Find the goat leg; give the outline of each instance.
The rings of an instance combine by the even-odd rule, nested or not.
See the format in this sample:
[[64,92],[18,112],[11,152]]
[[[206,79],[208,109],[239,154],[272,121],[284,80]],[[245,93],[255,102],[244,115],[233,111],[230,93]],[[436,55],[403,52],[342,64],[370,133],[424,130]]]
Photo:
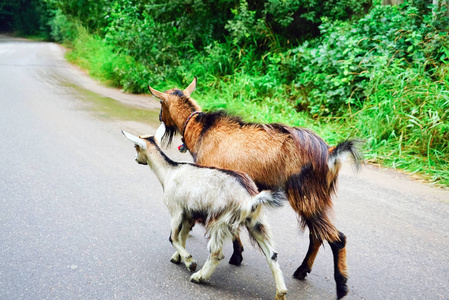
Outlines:
[[184,262],[185,265],[189,271],[195,271],[197,266],[196,262],[190,254],[185,248],[185,241],[191,228],[188,224],[187,220],[184,220],[181,213],[177,218],[172,218],[171,226],[172,228],[171,233],[170,240],[172,244],[177,251],[172,257],[171,261],[177,264],[177,253],[180,257],[180,260]]
[[208,244],[208,248],[210,253],[207,260],[202,268],[197,272],[193,274],[190,278],[191,281],[195,283],[200,283],[210,278],[219,263],[224,257],[222,253],[222,249],[224,241],[223,238],[220,238],[221,234],[216,231],[211,232],[211,236]]
[[244,250],[244,248],[240,238],[238,234],[234,237],[233,242],[233,247],[234,251],[229,261],[229,265],[230,264],[237,266],[241,265],[241,263],[243,259],[242,253]]
[[276,291],[275,300],[286,300],[287,289],[284,280],[284,278],[277,259],[278,255],[276,251],[273,249],[271,241],[269,225],[261,219],[256,222],[250,222],[253,224],[246,224],[248,230],[251,236],[257,243],[264,254],[271,270],[274,278],[276,287]]
[[293,274],[293,277],[300,280],[304,280],[307,275],[307,274],[311,272],[312,266],[322,243],[322,241],[314,236],[313,234],[309,234],[309,246],[308,251],[302,263]]
[[[185,221],[182,228],[180,232],[180,238],[182,246],[185,248],[187,239],[189,234],[189,232],[192,228],[195,222],[194,221],[190,221],[186,220]],[[170,260],[172,263],[176,264],[180,264],[181,262],[181,257],[177,250],[172,256]],[[171,236],[170,238],[169,237],[171,243]]]
[[329,242],[329,244],[332,250],[334,259],[334,277],[336,282],[337,294],[338,299],[340,299],[347,295],[348,291],[348,288],[346,283],[348,278],[346,262],[346,248],[345,250],[346,243],[346,239],[345,235],[341,232],[339,232],[339,241]]

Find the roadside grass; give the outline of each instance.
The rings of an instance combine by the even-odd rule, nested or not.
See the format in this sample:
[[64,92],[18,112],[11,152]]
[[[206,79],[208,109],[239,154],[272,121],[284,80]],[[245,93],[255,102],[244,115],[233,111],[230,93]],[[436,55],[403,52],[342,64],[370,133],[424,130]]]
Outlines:
[[356,135],[365,137],[367,142],[367,159],[371,162],[378,163],[392,168],[399,169],[418,175],[431,182],[444,186],[449,186],[449,94],[447,84],[444,80],[431,80],[418,71],[408,70],[398,73],[392,68],[384,70],[371,81],[371,88],[369,98],[364,107],[353,115],[348,115],[348,122],[352,124]]
[[78,33],[76,38],[69,44],[66,45],[72,49],[65,54],[68,61],[75,64],[88,71],[89,75],[95,79],[109,86],[116,87],[122,87],[124,84],[125,74],[137,64],[135,62],[131,57],[121,54],[116,53],[111,46],[107,44],[98,36],[90,34],[82,26],[78,26],[77,31]]
[[[351,110],[339,117],[320,117],[312,118],[309,113],[298,111],[297,103],[290,99],[292,95],[288,87],[277,82],[273,74],[249,74],[237,68],[231,75],[219,76],[197,73],[205,67],[204,58],[190,64],[185,70],[181,62],[176,76],[168,77],[173,79],[162,82],[131,57],[117,52],[102,39],[81,30],[71,45],[72,50],[65,55],[69,61],[87,70],[91,76],[107,85],[145,92],[147,83],[160,90],[168,89],[174,86],[185,87],[187,81],[198,75],[199,85],[194,97],[205,110],[225,109],[231,113],[239,115],[246,121],[267,123],[279,122],[294,126],[306,127],[315,131],[332,146],[345,139],[356,138],[365,140],[364,153],[368,162],[403,170],[439,186],[449,186],[449,104],[448,83],[446,79],[447,70],[442,68],[433,73],[441,75],[435,80],[431,80],[418,71],[396,68],[383,69],[373,73],[366,95],[368,99],[359,111],[351,112]],[[270,92],[260,95],[259,89],[265,89]]]

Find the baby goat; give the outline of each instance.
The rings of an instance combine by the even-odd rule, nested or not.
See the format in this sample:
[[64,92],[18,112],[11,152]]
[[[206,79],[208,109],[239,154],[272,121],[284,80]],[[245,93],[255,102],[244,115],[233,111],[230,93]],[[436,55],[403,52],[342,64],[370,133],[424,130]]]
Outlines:
[[[277,192],[263,191],[259,193],[256,184],[244,173],[210,167],[206,167],[184,162],[176,162],[167,157],[161,150],[155,137],[137,137],[122,131],[125,136],[134,143],[137,152],[136,161],[140,164],[149,165],[157,176],[164,189],[164,201],[171,215],[171,227],[170,240],[176,251],[170,261],[176,263],[184,262],[185,266],[191,271],[195,271],[197,265],[195,261],[185,248],[186,240],[193,225],[198,221],[204,225],[209,236],[208,248],[209,256],[202,269],[190,276],[192,282],[199,283],[208,279],[223,258],[222,249],[225,240],[234,238],[238,233],[239,227],[243,225],[247,228],[251,238],[255,240],[264,254],[274,276],[276,287],[276,294],[275,299],[284,299],[287,291],[281,270],[277,261],[277,253],[273,248],[270,233],[270,229],[262,211],[262,205],[280,207],[286,199],[284,192]],[[162,134],[166,131],[163,127]]]

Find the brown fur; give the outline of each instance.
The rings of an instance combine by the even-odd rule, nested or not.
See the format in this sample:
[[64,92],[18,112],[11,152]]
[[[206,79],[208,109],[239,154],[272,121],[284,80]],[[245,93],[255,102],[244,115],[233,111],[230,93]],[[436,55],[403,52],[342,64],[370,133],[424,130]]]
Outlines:
[[317,242],[311,243],[311,250],[310,255],[307,259],[306,261],[308,267],[310,271],[312,267],[315,259],[318,253],[318,251],[321,245],[321,242],[319,241],[315,241]]
[[339,250],[338,259],[338,268],[343,276],[347,278],[348,276],[348,272],[346,262],[346,248],[343,248],[340,252]]
[[[185,91],[174,89],[162,93],[150,88],[151,92],[162,100],[161,119],[165,124],[170,138],[177,132],[182,133],[185,144],[198,164],[248,173],[260,189],[285,189],[290,205],[298,213],[302,230],[307,226],[310,231],[312,245],[303,263],[295,273],[304,274],[297,277],[303,279],[310,270],[322,241],[326,240],[330,243],[340,242],[340,233],[330,220],[332,213],[332,196],[335,192],[340,161],[336,160],[333,168],[329,169],[329,160],[331,156],[348,150],[343,143],[331,148],[317,135],[308,129],[291,127],[280,124],[267,124],[247,123],[234,116],[230,116],[223,112],[203,113],[195,114],[186,125],[187,118],[195,111],[201,112],[201,109],[195,101],[189,97],[196,85],[196,78]],[[340,269],[342,274],[346,276],[346,257],[344,246],[334,266]],[[356,161],[361,157],[356,151],[350,151]],[[346,289],[345,280],[340,289]]]
[[[323,140],[307,129],[296,129],[281,125],[274,127],[265,125],[241,123],[234,118],[224,115],[219,118],[203,136],[202,131],[201,114],[190,120],[184,134],[185,143],[197,163],[203,165],[235,170],[246,173],[262,188],[285,188],[292,208],[302,217],[302,228],[306,226],[305,220],[311,220],[313,233],[322,240],[334,241],[338,239],[338,231],[326,217],[332,204],[331,195],[334,190],[333,177],[327,179],[328,171],[327,161],[328,155],[328,147]],[[296,186],[292,180],[299,176],[304,167],[308,168],[307,175],[300,187]],[[184,123],[184,117],[178,117],[176,123],[180,125]]]

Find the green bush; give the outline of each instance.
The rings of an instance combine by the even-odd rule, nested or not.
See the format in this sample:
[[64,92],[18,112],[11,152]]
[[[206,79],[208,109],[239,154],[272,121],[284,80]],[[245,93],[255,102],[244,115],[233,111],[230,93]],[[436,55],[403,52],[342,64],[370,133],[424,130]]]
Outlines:
[[78,30],[77,26],[80,26],[79,22],[72,20],[61,12],[61,10],[56,10],[53,18],[49,22],[51,29],[51,36],[54,41],[61,43],[65,42],[66,43],[70,43],[75,40],[77,36]]
[[319,39],[304,44],[292,50],[293,57],[285,63],[291,64],[292,71],[297,73],[294,83],[297,87],[307,90],[306,98],[299,98],[299,105],[310,110],[313,115],[342,115],[349,109],[360,109],[369,95],[366,92],[370,82],[375,75],[374,70],[386,68],[393,63],[405,70],[409,68],[423,69],[424,74],[430,78],[434,75],[434,65],[448,62],[447,54],[449,47],[447,32],[438,29],[431,13],[422,16],[416,7],[405,4],[403,7],[376,6],[367,15],[356,22],[330,22],[325,20],[320,27],[322,35]]

